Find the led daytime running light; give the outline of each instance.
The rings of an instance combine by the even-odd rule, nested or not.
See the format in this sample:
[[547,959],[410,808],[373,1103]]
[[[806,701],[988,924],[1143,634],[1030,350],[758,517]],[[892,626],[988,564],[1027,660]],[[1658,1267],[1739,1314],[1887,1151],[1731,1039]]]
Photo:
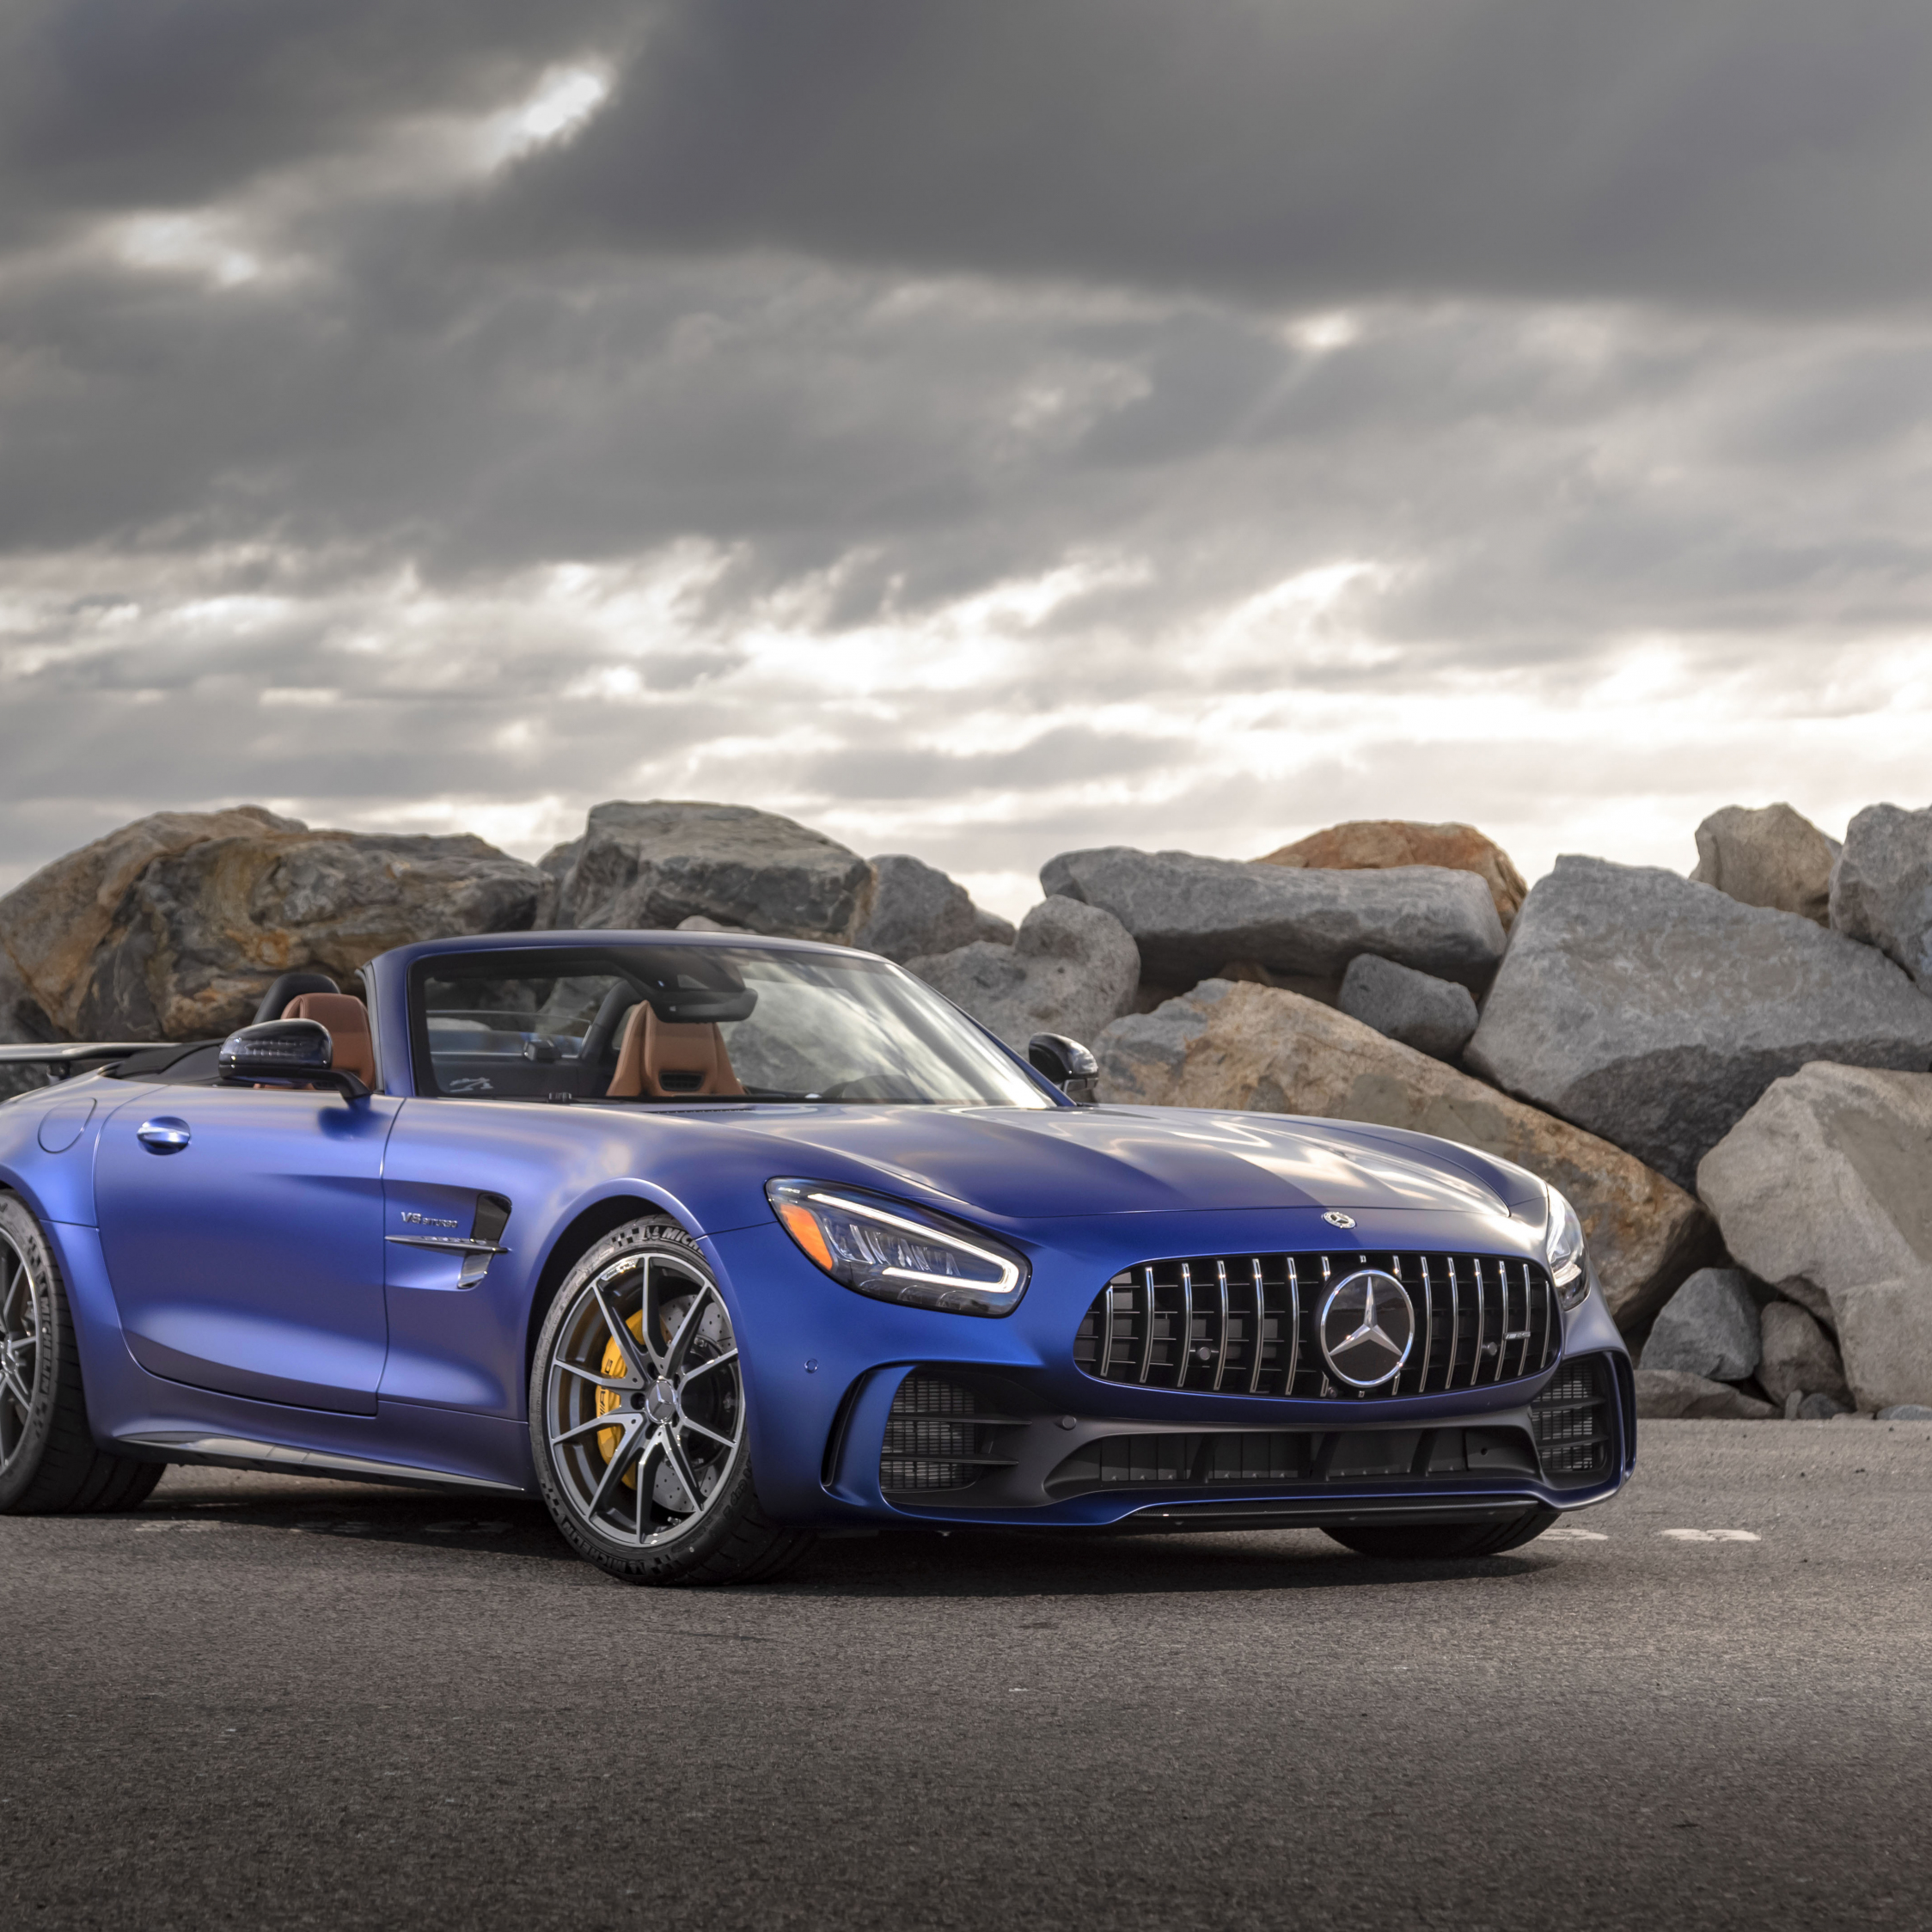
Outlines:
[[800,1180],[779,1179],[767,1183],[767,1197],[781,1225],[816,1266],[849,1289],[877,1299],[956,1313],[996,1317],[1010,1311],[1024,1292],[1030,1272],[1025,1257],[977,1229],[885,1199]]

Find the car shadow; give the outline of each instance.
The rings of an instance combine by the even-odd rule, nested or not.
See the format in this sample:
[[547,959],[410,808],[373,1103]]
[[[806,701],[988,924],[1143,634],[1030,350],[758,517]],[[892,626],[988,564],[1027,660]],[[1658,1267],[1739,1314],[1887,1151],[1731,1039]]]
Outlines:
[[[795,1567],[771,1582],[743,1587],[746,1594],[807,1599],[1002,1598],[1340,1590],[1525,1578],[1550,1567],[1559,1552],[1528,1549],[1497,1557],[1400,1562],[1357,1556],[1312,1530],[1205,1532],[965,1529],[947,1533],[911,1528],[865,1536],[822,1536]],[[250,1472],[180,1470],[139,1510],[122,1518],[139,1534],[186,1538],[223,1525],[285,1534],[537,1560],[575,1567],[588,1583],[601,1575],[563,1540],[541,1503],[526,1497],[462,1495]]]
[[931,1532],[883,1533],[873,1539],[822,1538],[793,1570],[768,1585],[750,1587],[762,1594],[853,1598],[921,1597],[1006,1598],[1357,1589],[1423,1582],[1491,1581],[1532,1575],[1550,1566],[1550,1557],[1525,1551],[1495,1557],[1401,1562],[1357,1556],[1311,1531],[1173,1534],[1152,1533],[964,1531],[942,1538]]

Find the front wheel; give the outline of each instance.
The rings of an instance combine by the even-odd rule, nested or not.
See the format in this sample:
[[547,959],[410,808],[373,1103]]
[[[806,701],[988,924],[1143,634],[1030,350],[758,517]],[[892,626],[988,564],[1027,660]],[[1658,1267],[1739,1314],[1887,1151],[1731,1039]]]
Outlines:
[[1418,1525],[1330,1528],[1324,1533],[1357,1554],[1393,1560],[1438,1560],[1495,1556],[1519,1547],[1538,1537],[1557,1519],[1557,1511],[1539,1506],[1500,1523]]
[[716,1281],[697,1244],[676,1224],[640,1220],[602,1238],[567,1276],[543,1324],[533,1362],[529,1404],[534,1459],[542,1495],[561,1532],[579,1553],[621,1580],[643,1584],[706,1584],[764,1580],[792,1564],[813,1539],[773,1522],[757,1501],[746,1438],[746,1398],[736,1335]]

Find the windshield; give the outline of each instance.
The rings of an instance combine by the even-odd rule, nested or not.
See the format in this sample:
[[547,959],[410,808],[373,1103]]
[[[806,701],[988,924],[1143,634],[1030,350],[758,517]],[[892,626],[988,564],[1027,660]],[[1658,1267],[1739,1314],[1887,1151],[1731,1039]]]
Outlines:
[[419,1092],[449,1097],[639,1102],[734,1098],[758,1101],[1052,1107],[1054,1102],[987,1037],[923,984],[890,963],[861,956],[763,949],[755,945],[663,945],[449,955],[419,961],[411,971],[411,1020]]

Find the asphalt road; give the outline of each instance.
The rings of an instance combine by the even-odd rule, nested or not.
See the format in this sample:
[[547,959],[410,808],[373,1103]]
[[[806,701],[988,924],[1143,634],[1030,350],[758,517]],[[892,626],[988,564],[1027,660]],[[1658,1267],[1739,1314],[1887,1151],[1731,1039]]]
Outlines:
[[1924,1923],[1932,1914],[1932,1424],[1647,1424],[1639,1477],[1624,1497],[1511,1557],[1405,1568],[1361,1560],[1310,1532],[1122,1539],[901,1537],[824,1544],[785,1582],[743,1591],[658,1593],[621,1587],[568,1556],[539,1509],[274,1477],[175,1470],[136,1515],[0,1521],[0,1920],[10,1927],[422,1926],[639,1927],[1740,1926]]

